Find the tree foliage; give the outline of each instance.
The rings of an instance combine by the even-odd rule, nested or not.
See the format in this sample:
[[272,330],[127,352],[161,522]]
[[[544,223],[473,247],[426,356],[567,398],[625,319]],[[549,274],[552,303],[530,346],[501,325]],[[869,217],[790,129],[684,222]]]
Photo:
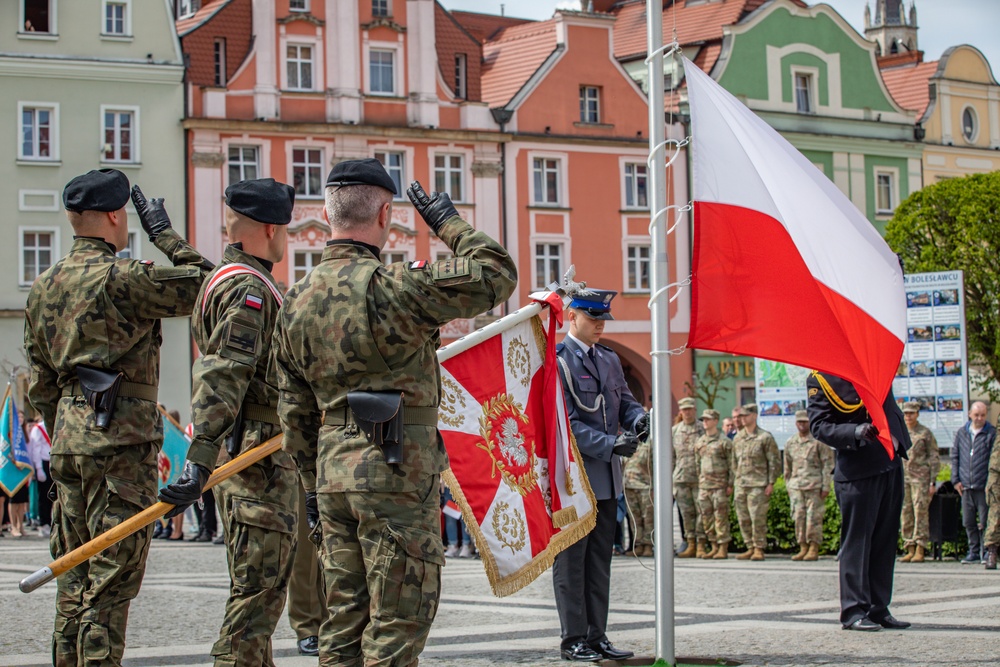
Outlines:
[[962,270],[964,274],[968,353],[971,364],[988,370],[978,388],[986,392],[995,402],[1000,399],[1000,304],[1000,178],[999,172],[949,179],[926,187],[912,194],[897,209],[893,218],[887,225],[886,239],[891,248],[901,256],[907,273]]
[[692,377],[693,381],[683,383],[689,394],[702,402],[710,409],[714,409],[716,401],[720,398],[720,394],[728,393],[731,388],[722,383],[731,378],[735,378],[735,374],[730,370],[718,372],[709,366],[704,374],[694,373]]

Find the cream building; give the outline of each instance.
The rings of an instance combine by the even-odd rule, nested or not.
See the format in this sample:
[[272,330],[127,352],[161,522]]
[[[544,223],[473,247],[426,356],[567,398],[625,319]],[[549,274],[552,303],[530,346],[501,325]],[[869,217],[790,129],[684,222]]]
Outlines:
[[[180,121],[184,113],[183,62],[171,14],[164,0],[6,0],[0,3],[0,114],[5,131],[0,134],[0,199],[4,204],[4,243],[0,248],[0,368],[4,372],[27,365],[23,353],[23,311],[28,290],[35,277],[60,258],[71,247],[74,235],[65,217],[60,193],[71,178],[94,168],[117,167],[151,196],[164,197],[176,229],[185,234],[184,136]],[[165,322],[159,399],[169,408],[178,408],[185,419],[189,410],[191,350],[187,319]],[[163,263],[166,258],[148,242],[130,205],[130,254]]]

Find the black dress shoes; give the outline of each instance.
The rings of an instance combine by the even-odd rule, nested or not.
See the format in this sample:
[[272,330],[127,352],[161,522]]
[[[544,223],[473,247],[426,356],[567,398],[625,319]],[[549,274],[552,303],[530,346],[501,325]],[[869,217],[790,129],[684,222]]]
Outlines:
[[313,656],[319,656],[318,645],[318,636],[311,636],[297,641],[298,652],[302,655]]
[[600,661],[603,657],[583,641],[579,641],[569,647],[561,650],[561,656],[563,660],[590,662]]
[[903,629],[910,628],[912,624],[909,622],[901,621],[895,618],[891,615],[889,615],[884,618],[877,621],[883,628],[890,629]]
[[882,629],[882,625],[879,624],[872,621],[866,617],[862,617],[847,625],[842,626],[844,630],[865,631],[878,631]]
[[592,645],[591,648],[605,658],[611,660],[623,660],[634,656],[634,652],[616,648],[609,640],[605,640],[595,645]]

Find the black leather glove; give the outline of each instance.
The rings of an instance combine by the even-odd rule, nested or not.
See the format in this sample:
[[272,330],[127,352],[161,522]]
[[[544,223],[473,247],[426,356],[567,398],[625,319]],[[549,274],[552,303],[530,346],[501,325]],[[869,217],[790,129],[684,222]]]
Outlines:
[[639,442],[639,440],[634,433],[626,432],[622,432],[617,438],[613,448],[613,453],[626,458],[630,457],[636,452]]
[[204,488],[211,474],[210,470],[199,464],[190,461],[186,461],[181,475],[175,482],[164,487],[159,493],[159,500],[176,506],[166,514],[164,518],[171,518],[180,514],[189,506],[200,499]]
[[440,228],[447,219],[459,215],[447,193],[432,192],[429,197],[418,181],[413,181],[407,191],[407,196],[427,225],[437,234]]
[[149,236],[150,241],[154,241],[159,234],[172,227],[170,219],[164,207],[162,198],[155,198],[151,200],[147,200],[138,185],[132,187],[131,196],[134,206],[139,216],[142,228]]
[[649,437],[650,427],[650,413],[646,412],[636,423],[633,430],[636,432],[637,439],[641,441],[645,440]]
[[862,447],[866,445],[870,442],[875,444],[878,440],[879,429],[870,423],[858,425],[855,430],[855,437],[859,442],[858,446]]
[[308,492],[305,493],[306,522],[310,530],[309,539],[318,546],[321,542],[321,536],[320,519],[317,499],[317,495],[316,491]]

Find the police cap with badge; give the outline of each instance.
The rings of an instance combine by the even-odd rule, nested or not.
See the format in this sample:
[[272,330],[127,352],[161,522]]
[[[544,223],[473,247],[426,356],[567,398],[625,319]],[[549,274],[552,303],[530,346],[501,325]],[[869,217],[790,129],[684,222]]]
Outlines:
[[226,205],[235,212],[262,224],[285,225],[290,224],[296,191],[289,185],[278,182],[271,178],[240,181],[229,186],[225,191]]
[[347,186],[360,185],[371,185],[383,188],[391,192],[394,196],[399,194],[394,182],[386,171],[381,162],[373,158],[347,160],[339,163],[333,167],[327,178],[326,186],[339,188]]
[[569,304],[570,308],[580,311],[592,319],[603,320],[615,320],[610,311],[610,304],[613,298],[617,295],[617,291],[592,289],[589,288],[584,291],[576,295]]
[[99,169],[73,178],[65,187],[63,194],[63,202],[66,210],[75,212],[92,211],[111,212],[121,210],[130,198],[130,188],[128,179],[121,171],[114,169]]

